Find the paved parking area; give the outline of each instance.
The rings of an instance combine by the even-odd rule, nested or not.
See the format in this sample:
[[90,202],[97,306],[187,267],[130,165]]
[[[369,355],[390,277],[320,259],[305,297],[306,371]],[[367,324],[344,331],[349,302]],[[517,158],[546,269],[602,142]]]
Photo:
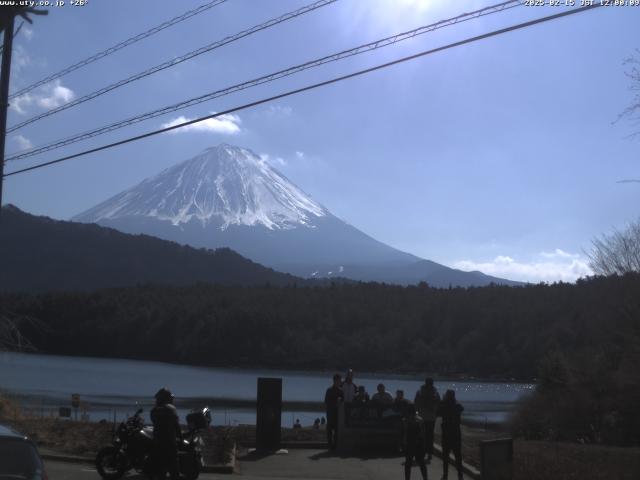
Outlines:
[[[325,450],[291,449],[285,453],[265,455],[250,453],[239,458],[239,472],[232,474],[203,474],[199,477],[203,480],[224,479],[232,480],[238,477],[248,480],[377,480],[404,479],[403,456],[374,457],[340,457]],[[72,463],[45,459],[45,466],[51,480],[96,480],[100,478],[92,464],[85,463]],[[432,463],[427,466],[429,480],[440,480],[442,473],[442,461],[435,456]],[[125,477],[130,480],[145,480],[146,477],[133,473]],[[419,470],[415,465],[412,470],[412,479],[422,479]],[[450,479],[455,480],[457,472],[450,467]],[[464,480],[471,480],[466,475]]]
[[[261,455],[252,452],[240,458],[240,475],[248,480],[311,479],[344,480],[379,480],[404,479],[404,456],[378,457],[341,457],[324,450],[290,449],[287,454]],[[442,463],[441,459],[434,457],[432,463],[427,466],[428,478],[432,480],[440,480],[442,473]],[[415,465],[412,470],[412,479],[421,479],[420,471]],[[449,478],[456,479],[457,472],[450,467]],[[465,480],[471,477],[464,476]]]

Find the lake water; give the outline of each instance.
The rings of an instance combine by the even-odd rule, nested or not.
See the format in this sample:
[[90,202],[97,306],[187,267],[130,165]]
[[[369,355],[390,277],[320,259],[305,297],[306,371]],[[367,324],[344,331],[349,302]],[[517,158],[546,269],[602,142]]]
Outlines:
[[[279,377],[283,379],[283,401],[323,402],[325,390],[331,383],[331,373],[282,371],[274,370],[247,370],[188,366],[142,361],[13,353],[0,353],[0,391],[19,400],[21,404],[42,415],[50,415],[61,406],[70,406],[70,394],[79,393],[91,421],[117,416],[118,421],[133,412],[137,403],[148,412],[153,403],[153,394],[162,386],[168,387],[176,396],[176,403],[182,416],[196,405],[207,406],[207,400],[218,399],[256,400],[257,377]],[[438,381],[434,383],[441,394],[447,389],[454,388],[458,400],[465,408],[465,418],[481,422],[503,422],[520,397],[531,392],[534,386],[530,384],[498,382]],[[355,384],[364,385],[370,394],[375,392],[378,383],[384,383],[388,391],[403,389],[406,397],[412,400],[424,379],[400,376],[361,374],[356,373]],[[214,410],[214,424],[255,424],[255,410],[249,406],[233,407],[231,402],[219,402]],[[304,426],[311,424],[315,418],[323,416],[322,412],[285,409],[283,413],[282,426],[289,426],[298,417]]]

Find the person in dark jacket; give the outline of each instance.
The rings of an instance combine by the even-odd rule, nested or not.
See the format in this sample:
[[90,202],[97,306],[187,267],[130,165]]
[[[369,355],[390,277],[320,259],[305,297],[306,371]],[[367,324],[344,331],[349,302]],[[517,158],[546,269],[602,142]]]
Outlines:
[[180,478],[179,473],[177,440],[181,440],[182,436],[177,411],[173,403],[174,397],[170,390],[162,388],[155,394],[156,405],[151,411],[150,415],[154,428],[154,449],[153,454],[155,470],[155,478],[164,479],[168,471],[172,480],[177,480]]
[[417,409],[425,424],[425,432],[426,452],[428,456],[427,462],[430,462],[433,454],[434,432],[435,424],[438,408],[440,401],[440,396],[435,387],[432,378],[428,377],[416,394],[414,401]]
[[460,428],[461,422],[461,415],[464,409],[460,404],[456,402],[455,393],[453,390],[447,390],[441,403],[438,409],[438,416],[442,416],[442,443],[443,465],[443,480],[448,478],[448,466],[450,453],[453,452],[455,457],[459,480],[463,479],[462,459],[461,450],[461,432]]
[[420,469],[423,480],[427,480],[427,471],[424,459],[425,455],[424,428],[424,423],[421,417],[415,413],[415,406],[410,403],[405,401],[403,405],[402,433],[403,445],[405,456],[404,470],[405,474],[405,480],[410,480],[412,463],[414,458]]
[[354,403],[358,406],[362,407],[367,405],[367,404],[370,400],[369,395],[366,391],[365,386],[361,385],[362,386],[358,386],[358,390],[355,398]]
[[327,419],[326,427],[327,435],[327,442],[330,450],[335,450],[336,446],[338,433],[337,429],[338,425],[338,409],[339,403],[343,398],[343,392],[341,388],[341,375],[336,373],[333,377],[333,385],[327,389],[324,402],[326,407]]
[[394,412],[397,412],[401,414],[404,414],[406,408],[410,403],[404,396],[404,390],[396,390],[396,396],[394,399],[392,409],[393,407]]

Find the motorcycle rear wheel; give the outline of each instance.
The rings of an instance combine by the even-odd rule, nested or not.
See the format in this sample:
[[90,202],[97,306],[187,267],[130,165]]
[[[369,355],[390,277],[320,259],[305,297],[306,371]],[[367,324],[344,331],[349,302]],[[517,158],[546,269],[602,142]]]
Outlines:
[[127,469],[127,461],[125,456],[118,448],[111,446],[105,447],[98,452],[96,459],[96,467],[97,471],[102,478],[106,480],[115,480],[121,478],[125,473]]
[[196,455],[186,455],[180,459],[180,476],[182,480],[196,480],[200,473],[201,467],[199,459]]

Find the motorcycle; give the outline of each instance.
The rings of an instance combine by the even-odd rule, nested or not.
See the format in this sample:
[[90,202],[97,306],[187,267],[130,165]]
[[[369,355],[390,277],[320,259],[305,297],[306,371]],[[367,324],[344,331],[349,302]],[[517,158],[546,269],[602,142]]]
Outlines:
[[[112,445],[102,448],[98,453],[96,459],[96,468],[101,477],[106,480],[117,480],[133,469],[148,476],[152,476],[153,470],[152,459],[153,449],[153,426],[144,426],[141,415],[144,410],[140,408],[133,415],[119,425],[114,434]],[[197,480],[203,464],[202,450],[204,443],[199,432],[208,428],[211,422],[211,415],[208,407],[199,411],[188,414],[187,419],[188,430],[178,444],[178,460],[180,475],[183,480]]]

